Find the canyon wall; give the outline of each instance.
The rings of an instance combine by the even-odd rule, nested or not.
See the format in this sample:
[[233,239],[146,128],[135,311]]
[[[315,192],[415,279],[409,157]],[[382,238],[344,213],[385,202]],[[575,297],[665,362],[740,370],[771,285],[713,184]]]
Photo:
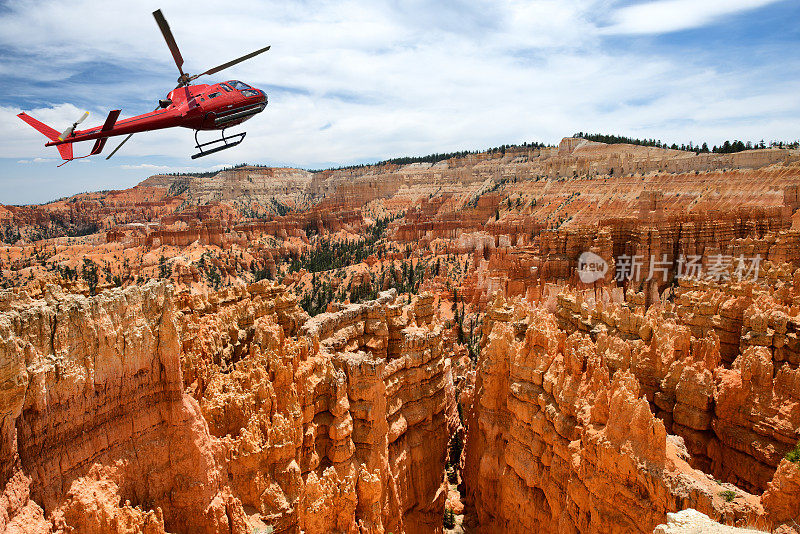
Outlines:
[[[691,507],[723,523],[772,529],[797,520],[796,495],[789,497],[800,470],[782,457],[800,440],[800,369],[794,359],[797,310],[786,305],[788,295],[771,295],[750,285],[750,298],[731,286],[727,298],[711,288],[685,284],[676,302],[644,308],[644,294],[631,294],[628,303],[613,302],[614,296],[595,302],[592,293],[564,292],[549,306],[538,307],[519,301],[507,304],[501,297],[489,308],[484,326],[485,344],[477,363],[475,386],[461,395],[469,426],[463,472],[468,497],[476,509],[482,532],[650,532],[671,513]],[[744,314],[740,353],[730,365],[723,366],[716,327],[724,323],[734,309]],[[764,335],[769,331],[790,340],[777,345]],[[680,311],[692,297],[701,299],[691,307],[692,318]],[[695,331],[686,322],[707,325],[703,331]],[[709,319],[698,322],[697,312]],[[766,325],[778,323],[777,331]]]
[[0,523],[10,532],[73,531],[121,531],[131,528],[147,531],[218,532],[242,531],[245,527],[242,506],[231,494],[228,481],[219,465],[219,448],[213,443],[196,402],[183,394],[180,367],[180,340],[168,285],[152,284],[91,298],[54,294],[37,301],[4,293],[0,299],[0,361],[4,361],[2,382],[4,511]]
[[450,430],[457,423],[448,356],[442,345],[443,328],[414,312],[421,304],[400,305],[391,291],[376,300],[309,319],[283,287],[262,283],[206,295],[172,294],[169,285],[151,282],[144,286],[110,291],[92,298],[60,294],[54,288],[40,301],[6,291],[0,301],[0,335],[4,375],[0,387],[3,410],[2,436],[4,493],[0,521],[7,532],[251,532],[252,528],[271,527],[277,532],[440,532],[445,493],[443,470]]
[[455,407],[447,355],[442,344],[442,327],[415,320],[413,309],[394,303],[394,292],[386,292],[377,300],[308,318],[282,289],[252,286],[249,295],[221,295],[218,302],[187,301],[185,359],[187,388],[199,401],[212,433],[224,439],[230,454],[230,468],[245,505],[254,508],[279,532],[349,532],[356,525],[370,532],[434,532],[440,529],[444,502],[443,467]]
[[311,199],[309,189],[312,179],[312,173],[300,169],[242,166],[230,169],[226,169],[210,176],[197,177],[182,175],[155,175],[141,182],[140,186],[167,188],[171,193],[184,195],[189,203],[196,205],[202,205],[214,202],[226,201],[246,204],[251,202],[269,204],[272,199],[293,208],[306,207],[307,202]]

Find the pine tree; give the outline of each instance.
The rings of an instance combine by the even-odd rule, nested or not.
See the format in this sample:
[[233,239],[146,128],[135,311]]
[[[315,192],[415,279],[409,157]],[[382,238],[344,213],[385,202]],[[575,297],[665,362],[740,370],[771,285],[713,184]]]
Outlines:
[[447,529],[453,529],[455,526],[455,516],[451,508],[447,507],[444,512],[443,521],[443,527]]
[[165,279],[170,277],[172,273],[172,269],[170,265],[166,261],[164,255],[162,254],[159,260],[159,270],[160,278]]
[[88,286],[90,291],[90,295],[95,295],[99,279],[98,275],[97,266],[90,258],[84,258],[83,263],[82,275]]

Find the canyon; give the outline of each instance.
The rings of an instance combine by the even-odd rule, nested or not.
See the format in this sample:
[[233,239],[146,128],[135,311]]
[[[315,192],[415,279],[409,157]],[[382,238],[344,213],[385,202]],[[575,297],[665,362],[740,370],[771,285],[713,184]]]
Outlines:
[[0,402],[2,409],[0,525],[8,533],[182,533],[677,532],[697,528],[800,533],[800,150],[771,148],[718,155],[570,138],[552,147],[522,145],[428,162],[371,165],[322,171],[244,166],[202,175],[155,175],[128,190],[87,193],[37,206],[0,206]]
[[43,531],[246,532],[250,526],[247,511],[278,532],[430,531],[440,524],[444,496],[441,476],[450,430],[457,422],[449,361],[443,347],[443,329],[413,312],[425,306],[425,296],[403,306],[389,290],[373,301],[309,318],[282,286],[260,281],[245,289],[221,291],[209,299],[174,295],[166,283],[153,281],[89,298],[54,291],[43,299],[6,302],[3,309],[4,383],[15,385],[4,391],[4,420],[5,530],[12,532]]

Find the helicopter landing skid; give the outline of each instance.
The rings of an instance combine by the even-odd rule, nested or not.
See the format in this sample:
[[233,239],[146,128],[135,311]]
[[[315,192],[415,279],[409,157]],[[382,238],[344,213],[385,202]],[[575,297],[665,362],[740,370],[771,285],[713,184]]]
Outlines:
[[[198,130],[195,131],[196,148],[199,149],[199,152],[191,156],[191,159],[195,159],[215,153],[236,146],[241,143],[247,132],[243,132],[227,137],[224,134],[224,129],[222,129],[222,138],[200,144],[197,138]],[[213,147],[206,150],[202,149],[211,145],[218,145]],[[221,146],[219,143],[223,143]]]

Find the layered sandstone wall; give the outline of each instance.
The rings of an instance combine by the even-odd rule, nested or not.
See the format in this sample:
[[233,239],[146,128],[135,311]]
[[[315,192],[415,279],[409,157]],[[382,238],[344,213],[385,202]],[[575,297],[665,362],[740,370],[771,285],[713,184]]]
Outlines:
[[312,181],[312,173],[298,169],[242,166],[237,168],[224,170],[211,176],[197,177],[191,176],[155,175],[143,181],[140,186],[159,186],[183,195],[191,204],[200,205],[221,201],[254,202],[267,205],[274,199],[293,208],[305,207],[309,199],[309,187]]
[[[467,408],[468,434],[464,465],[464,482],[484,532],[574,531],[651,532],[669,513],[691,507],[727,524],[750,525],[770,529],[794,520],[797,514],[787,508],[796,474],[782,457],[800,438],[800,399],[797,395],[800,369],[786,360],[776,361],[767,346],[745,348],[728,369],[721,365],[718,336],[711,329],[698,339],[670,308],[651,307],[645,314],[643,295],[637,306],[588,302],[588,296],[560,295],[554,313],[524,304],[507,305],[500,299],[490,308],[484,326],[486,344],[479,358],[475,386],[462,400]],[[788,309],[773,301],[770,308],[788,315]]]
[[[442,346],[442,327],[414,318],[413,309],[394,303],[394,292],[384,292],[378,300],[320,315],[310,320],[297,310],[296,301],[284,293],[255,297],[253,292],[268,287],[258,283],[245,295],[225,297],[212,306],[189,302],[191,310],[203,309],[200,315],[186,313],[183,331],[187,340],[186,367],[204,370],[187,374],[189,390],[198,398],[213,434],[218,435],[230,452],[230,470],[243,503],[259,511],[263,520],[280,532],[351,532],[361,528],[371,532],[434,532],[440,530],[445,495],[443,470],[454,406],[449,360]],[[282,332],[290,333],[300,328],[296,339],[282,338]]]
[[440,531],[446,491],[443,474],[449,436],[456,419],[449,355],[443,348],[443,328],[432,320],[427,297],[410,306],[397,303],[393,292],[384,292],[378,300],[309,318],[282,286],[260,283],[205,295],[173,294],[167,284],[152,282],[144,286],[109,291],[92,298],[49,292],[39,301],[6,291],[0,301],[0,361],[4,361],[0,395],[4,415],[2,420],[3,480],[0,520],[8,532],[249,532],[256,527],[272,527],[275,532],[396,532],[423,533]]
[[624,357],[612,360],[612,368],[629,368],[635,374],[655,412],[664,422],[668,431],[683,437],[692,456],[691,465],[758,495],[765,490],[782,458],[800,439],[800,396],[795,383],[799,379],[797,330],[800,319],[791,308],[792,295],[772,294],[752,283],[712,285],[708,283],[682,280],[674,303],[644,311],[642,298],[631,300],[629,305],[607,304],[590,305],[581,296],[559,295],[558,318],[566,332],[580,331],[591,333],[603,347],[624,347]]
[[242,504],[231,495],[227,479],[219,466],[218,452],[195,400],[183,394],[180,366],[180,340],[168,285],[150,283],[141,288],[136,287],[91,298],[57,294],[36,301],[4,293],[0,310],[0,361],[4,362],[2,395],[4,410],[2,435],[4,494],[3,526],[13,532],[121,531],[125,528],[150,532],[242,532],[245,527]]
[[[629,276],[634,279],[625,285],[637,288],[648,285],[648,278],[662,291],[680,272],[681,276],[708,276],[715,264],[730,267],[723,275],[729,279],[737,267],[742,266],[748,277],[758,276],[769,264],[788,264],[789,272],[800,265],[800,231],[787,229],[788,222],[778,210],[746,210],[721,214],[717,220],[668,215],[657,224],[626,219],[601,221],[598,227],[571,226],[556,230],[541,230],[540,226],[527,233],[522,229],[507,225],[486,224],[484,232],[459,233],[457,239],[433,241],[433,249],[457,254],[472,253],[474,286],[470,286],[469,297],[476,304],[484,305],[495,290],[508,297],[525,296],[532,302],[541,297],[541,285],[558,280],[586,288],[578,276],[579,259],[584,252],[592,252],[607,262],[606,274],[590,287],[613,285],[614,277]],[[692,273],[686,265],[695,261],[698,270]],[[627,269],[617,261],[628,261]],[[492,235],[494,231],[510,232]],[[723,356],[730,354],[723,347]],[[723,338],[723,346],[730,341]]]

